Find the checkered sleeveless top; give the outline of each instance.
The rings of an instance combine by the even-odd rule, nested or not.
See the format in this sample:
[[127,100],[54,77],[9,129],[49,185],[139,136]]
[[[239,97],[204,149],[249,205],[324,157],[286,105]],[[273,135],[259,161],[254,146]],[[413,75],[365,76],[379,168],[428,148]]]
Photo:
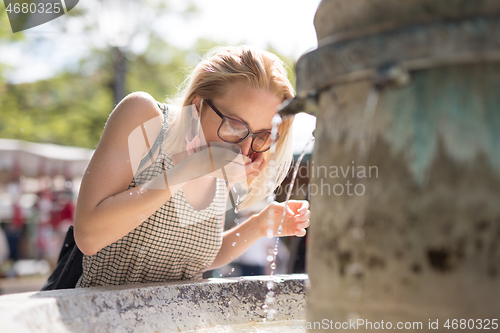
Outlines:
[[[202,210],[195,210],[186,199],[182,189],[178,191],[154,213],[138,226],[122,238],[105,247],[93,255],[83,255],[83,273],[78,282],[76,287],[85,287],[139,283],[201,278],[203,272],[214,260],[222,244],[223,220],[225,208],[226,184],[224,180],[216,179],[216,192],[213,200],[207,208]],[[173,166],[171,157],[160,149],[160,153],[153,163],[133,179],[128,188],[129,189],[145,182]],[[154,145],[150,148],[150,153],[160,146],[166,127],[166,121]],[[165,118],[167,109],[163,108]],[[148,154],[144,161],[152,154]]]

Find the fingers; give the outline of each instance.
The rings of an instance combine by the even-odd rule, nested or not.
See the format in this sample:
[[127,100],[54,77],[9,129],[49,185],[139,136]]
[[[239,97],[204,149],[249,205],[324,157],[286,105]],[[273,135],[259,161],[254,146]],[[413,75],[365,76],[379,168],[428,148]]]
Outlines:
[[298,200],[291,202],[289,202],[290,206],[298,213],[293,217],[293,221],[295,224],[295,230],[294,235],[300,237],[304,237],[306,234],[306,228],[310,227],[310,223],[311,211],[307,208],[309,208],[309,202],[304,200]]
[[304,200],[303,202],[302,200],[302,205],[298,210],[299,214],[303,215],[304,214],[309,211],[310,214],[310,211],[308,210],[310,205],[309,202]]
[[250,163],[246,166],[247,168],[247,176],[250,178],[257,178],[260,174],[264,166],[264,159],[263,154],[258,154],[255,158],[252,163]]
[[252,153],[251,158],[252,162],[257,163],[260,165],[263,165],[264,159],[264,155],[261,153]]
[[301,230],[297,230],[295,234],[295,236],[300,237],[304,237],[306,234],[307,233],[305,229],[299,229]]
[[296,227],[296,229],[299,229],[306,228],[310,226],[310,221],[308,218],[307,220],[299,222],[297,222]]
[[302,222],[296,224],[296,228],[294,234],[295,236],[302,237],[306,235],[306,228],[310,226],[310,221],[308,218],[306,221]]
[[[266,219],[272,218],[275,222],[275,227],[276,231],[281,221],[281,218],[283,214],[283,210],[286,209],[285,218],[282,223],[285,231],[283,236],[295,236],[302,237],[306,235],[306,230],[310,225],[310,220],[311,212],[307,210],[308,204],[300,203],[300,207],[304,206],[306,209],[305,213],[301,215],[295,213],[289,206],[285,207],[284,203],[273,202],[267,207]],[[297,200],[296,202],[293,204],[297,204]],[[268,215],[272,212],[272,215]]]
[[308,209],[305,214],[301,215],[298,215],[294,216],[294,221],[298,223],[303,222],[309,220],[311,216],[311,213]]
[[288,203],[288,204],[293,211],[297,214],[303,215],[304,214],[308,211],[309,207],[309,202],[306,200],[290,200]]

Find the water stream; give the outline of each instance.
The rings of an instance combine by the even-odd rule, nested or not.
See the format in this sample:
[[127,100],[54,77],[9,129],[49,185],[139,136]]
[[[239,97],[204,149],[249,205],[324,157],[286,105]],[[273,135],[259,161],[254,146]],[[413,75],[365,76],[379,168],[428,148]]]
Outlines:
[[[270,157],[269,163],[270,169],[270,180],[268,186],[269,195],[267,200],[270,205],[275,200],[274,187],[275,189],[276,163],[275,159],[276,145],[276,139],[279,125],[282,123],[281,115],[277,114],[273,118],[272,123]],[[283,222],[286,215],[286,208],[290,199],[300,164],[306,152],[306,150],[309,144],[314,141],[314,136],[310,136],[312,137],[308,140],[295,164],[292,179],[286,197],[285,203],[280,222],[278,227],[277,234],[281,236],[283,229]],[[262,321],[275,320],[276,310],[271,307],[275,300],[274,296],[275,294],[273,290],[274,286],[274,282],[270,281],[267,284],[268,291],[266,295],[265,303],[262,307],[266,316]],[[270,263],[271,272],[270,276],[274,274],[276,267],[276,259],[278,252],[279,237],[277,237],[274,249],[270,249],[267,258]],[[275,223],[274,216],[274,209],[269,209],[267,237],[271,239],[274,235],[274,227]]]

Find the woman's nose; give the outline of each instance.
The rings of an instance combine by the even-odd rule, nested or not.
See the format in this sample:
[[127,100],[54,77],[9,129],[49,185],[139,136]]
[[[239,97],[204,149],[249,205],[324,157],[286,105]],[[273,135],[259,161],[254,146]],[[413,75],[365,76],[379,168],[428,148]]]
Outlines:
[[246,156],[248,155],[251,149],[252,140],[252,136],[247,138],[238,144],[241,150],[241,153]]

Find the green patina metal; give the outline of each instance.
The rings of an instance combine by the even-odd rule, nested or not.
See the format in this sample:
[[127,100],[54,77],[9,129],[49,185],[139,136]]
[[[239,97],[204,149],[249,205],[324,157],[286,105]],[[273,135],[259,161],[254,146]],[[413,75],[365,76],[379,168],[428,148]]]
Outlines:
[[377,113],[391,113],[394,123],[382,134],[385,140],[390,143],[395,152],[404,152],[408,159],[408,164],[416,182],[420,184],[425,183],[427,173],[437,153],[438,144],[442,145],[443,150],[448,157],[465,166],[475,161],[479,157],[485,157],[492,169],[500,176],[500,98],[496,87],[500,87],[500,64],[479,64],[475,65],[450,66],[414,72],[411,84],[401,89],[386,90],[381,98]]

